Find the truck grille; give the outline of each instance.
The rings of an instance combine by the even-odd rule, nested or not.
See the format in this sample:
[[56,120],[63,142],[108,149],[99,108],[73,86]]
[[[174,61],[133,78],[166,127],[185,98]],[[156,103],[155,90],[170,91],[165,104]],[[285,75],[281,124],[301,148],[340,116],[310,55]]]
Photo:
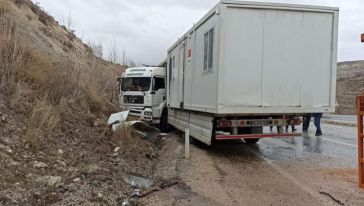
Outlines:
[[144,104],[144,96],[135,96],[127,95],[129,96],[124,96],[124,98],[123,102],[127,104]]

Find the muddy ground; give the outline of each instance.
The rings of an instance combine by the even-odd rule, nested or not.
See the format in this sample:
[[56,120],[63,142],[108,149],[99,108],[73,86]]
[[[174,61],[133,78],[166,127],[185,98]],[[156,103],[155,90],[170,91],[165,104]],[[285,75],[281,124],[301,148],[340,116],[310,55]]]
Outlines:
[[59,128],[48,134],[39,133],[32,142],[27,137],[27,118],[7,108],[4,98],[0,94],[0,205],[120,205],[133,191],[133,187],[125,181],[131,175],[149,178],[153,177],[160,150],[164,144],[160,138],[146,140],[138,136],[131,130],[126,132],[112,133],[110,128],[105,125],[106,120],[92,115],[79,116],[71,110],[62,112],[64,119]]
[[[191,146],[191,159],[184,160],[184,143],[183,134],[173,130],[166,138],[155,138],[151,141],[139,137],[119,138],[109,134],[107,128],[100,126],[91,127],[90,134],[99,134],[91,139],[82,136],[73,140],[62,139],[61,143],[49,146],[49,148],[42,147],[36,156],[33,149],[19,143],[22,147],[11,146],[3,147],[7,140],[2,138],[0,153],[2,157],[1,164],[0,205],[121,205],[128,199],[131,205],[362,205],[364,201],[364,191],[357,189],[355,128],[332,125],[324,125],[325,136],[318,138],[313,135],[314,131],[303,137],[261,140],[257,145],[247,145],[240,141],[221,143],[210,148],[194,140]],[[140,183],[153,183],[150,187],[145,186],[131,185],[130,176],[144,177]],[[134,192],[138,192],[134,198],[127,198]],[[1,130],[3,137],[8,128]],[[76,150],[83,151],[78,154]]]
[[212,147],[208,147],[200,143],[191,144],[191,160],[183,160],[183,139],[181,134],[172,133],[166,143],[160,157],[161,161],[158,165],[157,174],[166,178],[179,177],[181,183],[166,190],[152,194],[141,201],[141,205],[364,205],[364,191],[357,188],[356,149],[355,128],[330,125],[324,125],[325,136],[316,138],[313,130],[303,137],[284,139],[268,139],[262,140],[256,145],[246,145],[241,142],[233,142],[225,143]]

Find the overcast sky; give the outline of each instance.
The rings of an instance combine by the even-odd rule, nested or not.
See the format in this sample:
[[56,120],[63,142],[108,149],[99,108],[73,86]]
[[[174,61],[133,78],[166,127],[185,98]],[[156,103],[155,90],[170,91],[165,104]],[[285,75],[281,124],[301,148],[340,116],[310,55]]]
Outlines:
[[[61,23],[67,22],[68,15],[70,12],[77,35],[86,42],[90,40],[102,43],[104,47],[104,57],[108,58],[112,42],[116,43],[120,56],[124,50],[128,59],[131,59],[140,64],[158,64],[165,58],[167,49],[196,22],[216,4],[219,0],[32,0],[36,2]],[[360,34],[364,32],[364,0],[265,0],[265,2],[278,2],[287,3],[310,4],[340,7],[339,59],[339,61],[355,60],[364,59],[364,44],[360,43]]]

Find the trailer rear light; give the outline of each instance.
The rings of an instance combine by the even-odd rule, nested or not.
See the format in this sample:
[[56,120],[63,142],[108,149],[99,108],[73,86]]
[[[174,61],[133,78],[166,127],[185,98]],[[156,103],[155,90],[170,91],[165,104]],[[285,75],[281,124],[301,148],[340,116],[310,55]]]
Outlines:
[[246,126],[246,121],[240,121],[240,126]]
[[232,126],[232,122],[228,120],[220,120],[218,124],[219,128],[230,128]]
[[302,123],[301,119],[292,119],[286,122],[290,125],[300,125]]

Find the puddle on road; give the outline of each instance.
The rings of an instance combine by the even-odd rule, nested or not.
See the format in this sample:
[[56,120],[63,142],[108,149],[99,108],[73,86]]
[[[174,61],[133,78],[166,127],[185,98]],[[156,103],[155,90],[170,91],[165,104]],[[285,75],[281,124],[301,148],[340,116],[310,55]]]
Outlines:
[[154,184],[153,180],[148,179],[141,177],[130,175],[128,177],[124,178],[124,181],[131,185],[133,187],[139,189],[146,189],[150,187]]

